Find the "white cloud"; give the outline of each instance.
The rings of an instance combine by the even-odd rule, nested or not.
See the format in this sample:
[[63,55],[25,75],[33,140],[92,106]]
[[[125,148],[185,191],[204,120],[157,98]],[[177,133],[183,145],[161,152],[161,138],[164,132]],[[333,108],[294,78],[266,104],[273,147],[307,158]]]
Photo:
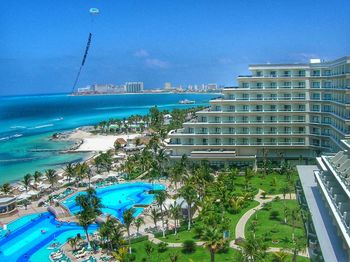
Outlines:
[[146,50],[142,49],[138,50],[133,54],[136,58],[137,57],[142,58],[150,56],[149,55],[149,54]]
[[147,66],[151,68],[160,68],[164,69],[169,67],[170,66],[168,62],[158,59],[154,58],[150,58],[145,60]]

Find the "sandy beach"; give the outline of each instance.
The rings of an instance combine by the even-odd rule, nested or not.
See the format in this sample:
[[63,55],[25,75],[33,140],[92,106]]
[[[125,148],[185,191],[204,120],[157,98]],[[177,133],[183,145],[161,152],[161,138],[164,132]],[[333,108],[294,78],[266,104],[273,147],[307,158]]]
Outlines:
[[107,135],[97,135],[78,129],[77,129],[69,135],[68,139],[71,140],[82,140],[82,144],[77,148],[73,151],[78,152],[104,152],[114,148],[114,144],[115,142],[118,138],[122,138],[127,141],[131,139],[135,139],[137,137],[141,137],[141,135],[139,134],[135,134]]

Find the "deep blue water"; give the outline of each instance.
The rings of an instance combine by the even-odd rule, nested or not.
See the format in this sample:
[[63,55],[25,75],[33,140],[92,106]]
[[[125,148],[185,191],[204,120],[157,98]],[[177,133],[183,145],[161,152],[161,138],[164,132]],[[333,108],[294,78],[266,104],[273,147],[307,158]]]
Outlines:
[[[92,125],[111,118],[123,118],[135,114],[147,114],[150,107],[157,105],[160,110],[192,107],[198,105],[208,105],[209,100],[219,95],[215,94],[134,94],[128,95],[85,96],[49,95],[0,97],[0,183],[8,182],[20,179],[27,173],[32,173],[36,170],[44,170],[50,168],[57,168],[68,162],[82,160],[85,154],[60,154],[53,152],[32,152],[33,149],[57,149],[68,148],[72,145],[68,142],[53,142],[48,139],[55,132],[72,129],[84,125]],[[177,102],[184,99],[195,100],[196,105],[182,105]]]

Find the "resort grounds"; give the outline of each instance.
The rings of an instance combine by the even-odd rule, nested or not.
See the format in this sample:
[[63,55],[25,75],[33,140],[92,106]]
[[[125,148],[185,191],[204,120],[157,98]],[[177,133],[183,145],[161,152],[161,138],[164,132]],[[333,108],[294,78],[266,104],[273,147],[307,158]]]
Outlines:
[[[266,161],[258,170],[251,167],[235,167],[219,168],[211,167],[208,162],[192,163],[184,155],[180,161],[171,161],[165,150],[168,131],[181,125],[191,111],[171,113],[169,123],[165,124],[164,113],[153,108],[148,117],[135,116],[123,121],[119,120],[104,122],[93,128],[78,130],[67,135],[71,139],[81,139],[82,143],[75,150],[86,150],[94,153],[93,157],[81,163],[70,163],[61,171],[51,170],[26,175],[23,180],[15,185],[2,185],[2,194],[6,196],[18,196],[17,213],[1,218],[2,228],[0,232],[0,260],[16,258],[33,261],[38,258],[38,253],[47,255],[40,260],[63,261],[310,261],[310,254],[318,253],[310,249],[307,233],[310,224],[308,211],[296,191],[299,179],[296,170],[283,160],[278,167]],[[23,246],[23,254],[6,255],[14,251],[5,244],[36,223],[50,223],[57,233],[69,228],[75,233],[66,237],[55,236],[43,246],[28,250]],[[42,239],[50,233],[38,227],[37,238]],[[67,139],[65,133],[54,139]]]

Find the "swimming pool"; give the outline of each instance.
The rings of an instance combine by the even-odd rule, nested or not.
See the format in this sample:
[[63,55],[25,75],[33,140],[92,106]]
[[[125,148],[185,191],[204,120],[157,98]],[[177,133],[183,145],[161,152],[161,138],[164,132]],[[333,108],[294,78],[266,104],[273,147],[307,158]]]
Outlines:
[[[114,216],[122,222],[124,221],[122,219],[124,211],[132,207],[136,204],[150,204],[154,199],[154,194],[148,194],[148,190],[161,190],[165,189],[165,186],[160,184],[153,184],[141,182],[134,183],[118,184],[106,187],[96,189],[97,195],[101,198],[103,206],[102,211],[105,215],[109,214]],[[68,200],[61,202],[75,215],[79,211],[79,207],[75,204],[75,199],[79,194],[83,194],[85,192],[81,192],[71,196]],[[142,213],[143,209],[142,207],[137,207],[134,216],[138,216]]]
[[[22,262],[26,261],[37,262],[49,261],[49,255],[54,250],[49,248],[52,244],[57,243],[64,244],[68,238],[76,236],[77,234],[86,235],[81,227],[74,223],[61,223],[56,221],[53,215],[47,212],[45,213],[28,215],[20,218],[7,225],[7,229],[11,231],[9,235],[5,236],[6,231],[0,229],[0,261],[18,261]],[[137,204],[149,204],[154,200],[154,195],[148,193],[149,190],[158,190],[165,189],[164,185],[138,182],[134,183],[119,184],[102,188],[98,188],[96,191],[99,197],[101,197],[104,208],[102,209],[103,213],[113,215],[122,221],[122,215],[125,210]],[[70,209],[72,213],[77,213],[79,208],[75,203],[76,196],[84,192],[73,195],[63,203]],[[97,231],[98,225],[93,225],[89,227],[89,232]],[[139,215],[143,210],[143,208],[136,208],[135,216]]]
[[[85,235],[85,234],[81,227],[74,223],[60,223],[55,220],[54,216],[49,213],[38,214],[25,216],[9,224],[8,229],[12,232],[6,237],[4,230],[1,230],[0,243],[0,261],[49,261],[49,256],[53,249],[51,246],[55,243],[59,243],[57,247],[66,242],[69,237],[73,237],[78,234]],[[97,229],[97,225],[92,225],[89,229],[90,233]]]

